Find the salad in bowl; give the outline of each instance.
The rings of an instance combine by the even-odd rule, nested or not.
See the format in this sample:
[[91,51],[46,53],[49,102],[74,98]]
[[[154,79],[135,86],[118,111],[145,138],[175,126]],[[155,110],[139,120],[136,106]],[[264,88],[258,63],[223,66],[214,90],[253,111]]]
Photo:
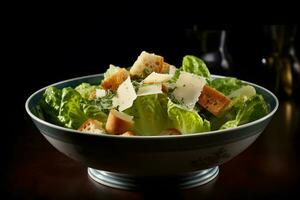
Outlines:
[[167,185],[178,188],[191,188],[207,183],[217,177],[219,170],[219,166],[237,156],[254,142],[265,129],[271,120],[277,109],[279,104],[276,96],[266,89],[258,85],[240,80],[236,78],[211,75],[204,62],[195,56],[189,55],[183,57],[182,65],[176,67],[164,61],[164,57],[143,51],[131,67],[120,67],[111,65],[104,74],[99,74],[84,76],[62,81],[40,89],[32,94],[26,101],[25,106],[27,112],[40,132],[52,146],[67,156],[84,164],[87,168],[89,177],[97,182],[114,188],[133,189],[159,185],[163,187]]
[[111,65],[106,71],[102,80],[97,85],[83,82],[73,87],[58,88],[54,86],[48,86],[38,104],[42,117],[49,122],[67,128],[78,130],[84,133],[117,135],[124,136],[150,136],[173,135],[184,135],[234,128],[261,118],[269,113],[268,105],[262,95],[257,93],[255,87],[234,77],[224,77],[212,76],[204,62],[198,57],[191,55],[183,56],[182,65],[177,67],[166,62],[162,56],[143,51],[131,67],[122,67]]

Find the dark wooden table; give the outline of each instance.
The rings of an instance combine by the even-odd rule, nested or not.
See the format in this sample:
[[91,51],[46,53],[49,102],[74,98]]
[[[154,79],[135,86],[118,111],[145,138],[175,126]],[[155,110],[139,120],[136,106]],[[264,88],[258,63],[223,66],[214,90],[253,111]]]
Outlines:
[[38,131],[28,117],[24,115],[25,119],[25,127],[22,131],[18,133],[12,145],[12,150],[9,154],[10,159],[6,161],[7,167],[3,173],[2,178],[5,182],[4,191],[10,198],[27,199],[146,199],[250,199],[265,198],[272,199],[276,198],[283,199],[293,196],[293,199],[297,199],[300,182],[299,176],[300,160],[300,105],[291,100],[289,101],[281,101],[280,106],[272,121],[267,128],[257,140],[250,147],[235,158],[221,166],[219,175],[215,180],[203,186],[185,190],[148,188],[140,191],[127,191],[110,188],[96,183],[88,177],[86,166],[72,160],[59,152],[50,145]]

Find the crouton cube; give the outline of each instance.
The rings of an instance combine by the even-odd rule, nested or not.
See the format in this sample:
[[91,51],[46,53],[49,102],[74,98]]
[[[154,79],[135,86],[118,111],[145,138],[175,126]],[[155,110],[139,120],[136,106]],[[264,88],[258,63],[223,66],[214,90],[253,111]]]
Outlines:
[[135,135],[133,131],[127,131],[124,133],[120,135],[122,136],[134,136]]
[[101,86],[106,90],[110,89],[114,91],[116,91],[121,84],[127,79],[129,75],[128,71],[124,68],[121,68],[120,70],[112,75],[108,78],[102,81]]
[[91,118],[87,120],[79,127],[79,129],[78,130],[82,132],[97,133],[105,133],[105,131],[102,127],[102,123],[99,121],[95,119],[91,119]]
[[141,77],[147,76],[148,75],[152,72],[163,73],[167,73],[169,69],[169,64],[165,63],[163,57],[152,53],[152,54],[145,51],[143,51],[139,56],[133,65],[130,70],[130,75],[134,77],[136,76]]
[[220,92],[213,88],[207,85],[204,86],[198,101],[199,104],[213,114],[213,115],[218,116],[224,108],[225,108],[229,105],[230,101],[230,99]]
[[125,132],[130,130],[133,128],[134,122],[132,119],[133,117],[122,112],[118,112],[117,110],[113,109],[111,109],[109,114],[105,128],[106,128],[106,131],[110,134],[114,134],[119,135],[125,133]]

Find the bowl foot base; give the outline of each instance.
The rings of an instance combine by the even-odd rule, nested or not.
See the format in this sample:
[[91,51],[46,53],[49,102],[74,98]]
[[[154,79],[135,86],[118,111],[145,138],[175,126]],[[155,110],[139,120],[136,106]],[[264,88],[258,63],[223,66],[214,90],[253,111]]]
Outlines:
[[131,190],[135,190],[152,187],[164,188],[166,187],[171,188],[175,188],[184,189],[196,187],[207,183],[211,181],[216,178],[219,172],[219,166],[207,169],[195,172],[188,175],[175,176],[161,177],[147,177],[135,176],[123,174],[104,171],[98,170],[92,168],[88,168],[88,175],[95,181],[101,184],[111,187],[120,189]]

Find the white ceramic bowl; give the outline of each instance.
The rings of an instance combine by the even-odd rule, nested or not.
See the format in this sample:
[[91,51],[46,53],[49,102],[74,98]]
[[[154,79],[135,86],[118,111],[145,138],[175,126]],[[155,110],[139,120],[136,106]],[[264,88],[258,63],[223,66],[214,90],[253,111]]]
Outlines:
[[[255,141],[267,126],[278,107],[278,100],[271,92],[260,86],[247,82],[249,84],[255,87],[257,93],[262,94],[268,105],[270,110],[269,114],[258,120],[230,129],[185,135],[155,136],[138,136],[126,137],[111,135],[102,135],[88,134],[55,125],[50,123],[39,117],[38,111],[36,107],[44,92],[48,86],[39,90],[33,94],[27,99],[25,107],[27,112],[39,130],[48,141],[59,151],[73,159],[82,162],[87,166],[90,177],[99,182],[113,187],[129,189],[136,188],[143,183],[156,181],[159,179],[175,183],[180,187],[194,187],[205,183],[213,179],[218,173],[218,166],[233,158],[239,154]],[[88,82],[92,84],[99,84],[104,75],[98,74],[71,79],[60,82],[52,85],[61,88],[69,86],[73,87],[83,82]]]

